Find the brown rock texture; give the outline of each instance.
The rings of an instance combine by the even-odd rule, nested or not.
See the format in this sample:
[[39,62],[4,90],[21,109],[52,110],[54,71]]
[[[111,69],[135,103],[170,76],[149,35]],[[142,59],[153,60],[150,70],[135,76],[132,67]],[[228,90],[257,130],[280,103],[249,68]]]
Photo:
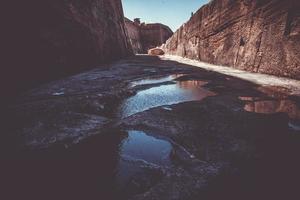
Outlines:
[[125,24],[128,35],[128,37],[130,41],[134,54],[141,53],[144,51],[141,39],[140,27],[139,24],[136,23],[132,21],[125,17]]
[[166,43],[163,47],[167,54],[177,55],[215,64],[225,65],[244,70],[300,79],[300,2],[296,0],[287,0],[285,1],[275,0],[214,0],[208,4],[199,9],[190,19],[189,21],[179,28],[176,32]]
[[148,50],[148,55],[152,55],[156,56],[160,55],[164,55],[164,51],[162,49],[158,48],[153,48]]
[[20,90],[25,86],[31,86],[41,82],[53,79],[76,72],[83,69],[94,67],[101,63],[121,58],[133,53],[132,52],[125,28],[123,11],[121,1],[122,0],[29,0],[8,3],[7,18],[8,41],[6,50],[8,54],[8,65],[6,65],[6,81],[11,87],[13,91]]
[[125,23],[129,38],[131,42],[133,49],[134,53],[147,53],[149,49],[151,49],[160,46],[164,43],[173,35],[173,31],[167,26],[159,23],[148,24],[144,23],[140,23],[140,21],[138,18],[134,20],[134,22],[126,18]]

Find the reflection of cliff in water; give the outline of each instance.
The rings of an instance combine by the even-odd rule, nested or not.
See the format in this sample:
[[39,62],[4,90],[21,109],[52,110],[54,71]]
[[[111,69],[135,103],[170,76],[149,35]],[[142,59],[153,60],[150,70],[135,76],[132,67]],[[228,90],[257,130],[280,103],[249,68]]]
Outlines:
[[[180,88],[185,89],[199,89],[199,87],[201,87],[207,84],[207,82],[198,80],[188,80],[186,81],[178,81],[177,83]],[[210,93],[212,94],[211,91]]]
[[251,97],[240,97],[240,99],[246,101],[246,103],[244,109],[249,112],[262,113],[269,114],[280,113],[284,113],[288,114],[289,117],[294,120],[300,121],[300,109],[296,102],[295,102],[291,100],[258,100],[257,98]]
[[[131,97],[124,101],[120,108],[121,110],[120,112],[122,117],[127,117],[140,112],[153,108],[161,106],[177,104],[179,103],[193,101],[198,101],[202,100],[207,97],[216,95],[215,93],[207,89],[202,87],[204,85],[208,83],[200,80],[187,80],[185,81],[176,81],[176,84],[172,84],[156,86],[151,88],[139,91],[137,94]],[[136,85],[153,83],[153,81],[160,81],[158,80],[151,80],[147,79],[145,80],[141,80],[133,84]],[[176,75],[173,76],[176,78]],[[169,79],[168,77],[165,78]]]

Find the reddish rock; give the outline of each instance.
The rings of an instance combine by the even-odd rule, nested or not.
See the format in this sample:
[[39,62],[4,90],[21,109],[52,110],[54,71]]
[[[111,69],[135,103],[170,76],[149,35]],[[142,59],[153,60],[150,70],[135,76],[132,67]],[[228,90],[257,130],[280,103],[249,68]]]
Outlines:
[[8,27],[6,29],[8,33],[6,48],[8,55],[8,62],[5,82],[10,86],[13,91],[22,89],[26,86],[31,86],[41,82],[49,80],[73,73],[83,69],[94,67],[101,63],[117,59],[128,55],[132,53],[130,44],[127,38],[124,23],[124,18],[121,0],[47,0],[28,0],[8,3],[7,13]]
[[136,53],[147,53],[149,49],[154,48],[160,46],[168,40],[173,34],[172,30],[167,26],[159,23],[155,23],[151,24],[140,23],[140,21],[138,18],[134,20],[134,22],[126,18],[125,21],[126,27],[129,37],[130,40],[133,47],[133,51]]
[[167,26],[159,23],[147,24],[143,24],[145,23],[141,24],[141,38],[144,49],[145,50],[150,50],[148,49],[154,48],[160,46],[168,40],[173,34],[172,30]]
[[128,35],[133,51],[135,54],[140,53],[141,53],[145,50],[143,50],[143,46],[141,42],[141,35],[139,26],[139,22],[138,24],[132,21],[127,18],[125,18],[125,24],[127,31]]
[[152,48],[154,49],[149,49],[148,52],[149,55],[153,55],[157,56],[160,55],[164,55],[165,54],[163,50],[159,48]]
[[164,50],[168,54],[178,55],[211,63],[225,65],[249,71],[263,73],[300,79],[300,2],[296,0],[288,0],[284,1],[276,0],[238,0],[234,1],[230,0],[214,0],[204,6],[193,15],[190,20],[177,30],[173,37],[168,40],[164,46]]

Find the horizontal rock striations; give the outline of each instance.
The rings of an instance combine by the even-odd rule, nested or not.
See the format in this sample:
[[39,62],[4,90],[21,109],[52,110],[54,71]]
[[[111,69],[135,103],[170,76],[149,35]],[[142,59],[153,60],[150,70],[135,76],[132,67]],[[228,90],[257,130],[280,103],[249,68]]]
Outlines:
[[167,54],[177,55],[206,62],[228,66],[249,71],[263,73],[300,79],[300,2],[296,0],[289,0],[285,1],[275,0],[238,0],[234,1],[230,0],[214,0],[200,9],[191,17],[189,21],[179,28],[176,32],[166,43],[163,47]]
[[173,35],[173,31],[167,26],[159,23],[145,24],[147,23],[140,23],[140,21],[138,18],[134,20],[134,22],[126,18],[125,17],[125,22],[129,38],[131,42],[133,49],[134,53],[147,53],[148,49],[154,48],[160,46],[164,43]]
[[41,82],[56,78],[88,68],[94,67],[100,63],[117,59],[131,54],[132,52],[125,28],[124,23],[124,18],[121,0],[88,0],[84,1],[78,0],[29,0],[16,3],[11,2],[7,11],[8,21],[8,39],[7,46],[8,60],[6,81],[14,91],[23,89],[24,86],[31,86]]

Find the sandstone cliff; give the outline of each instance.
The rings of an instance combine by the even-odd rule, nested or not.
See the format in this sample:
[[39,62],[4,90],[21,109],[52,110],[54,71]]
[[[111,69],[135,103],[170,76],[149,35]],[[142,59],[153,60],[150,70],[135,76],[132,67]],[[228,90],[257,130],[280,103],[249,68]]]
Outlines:
[[285,76],[300,79],[300,2],[296,0],[288,0],[284,1],[278,0],[214,0],[204,6],[193,15],[190,20],[177,30],[173,37],[169,39],[163,47],[167,54],[177,55],[199,60],[215,64],[219,64],[250,71],[270,74],[280,76]]
[[149,50],[149,49],[157,47],[161,45],[167,41],[173,34],[172,30],[167,26],[159,23],[154,23],[152,24],[142,24],[141,27],[141,38],[144,48],[145,51]]
[[159,23],[145,24],[147,23],[140,23],[140,19],[135,19],[134,22],[128,19],[125,19],[125,23],[129,38],[131,42],[133,49],[134,53],[147,53],[148,50],[152,48],[160,46],[168,40],[173,34],[172,30],[167,26]]
[[8,65],[6,65],[6,81],[11,87],[12,91],[19,90],[26,86],[31,86],[43,81],[49,80],[73,73],[80,70],[97,66],[100,63],[117,59],[128,55],[132,53],[130,44],[127,38],[124,22],[124,18],[121,0],[28,0],[8,3],[7,14],[8,25],[7,30],[8,40],[6,46]]
[[139,24],[136,23],[132,21],[127,18],[125,18],[125,25],[128,35],[128,37],[130,41],[133,51],[135,54],[144,52],[144,51],[141,39],[141,35],[140,28]]

